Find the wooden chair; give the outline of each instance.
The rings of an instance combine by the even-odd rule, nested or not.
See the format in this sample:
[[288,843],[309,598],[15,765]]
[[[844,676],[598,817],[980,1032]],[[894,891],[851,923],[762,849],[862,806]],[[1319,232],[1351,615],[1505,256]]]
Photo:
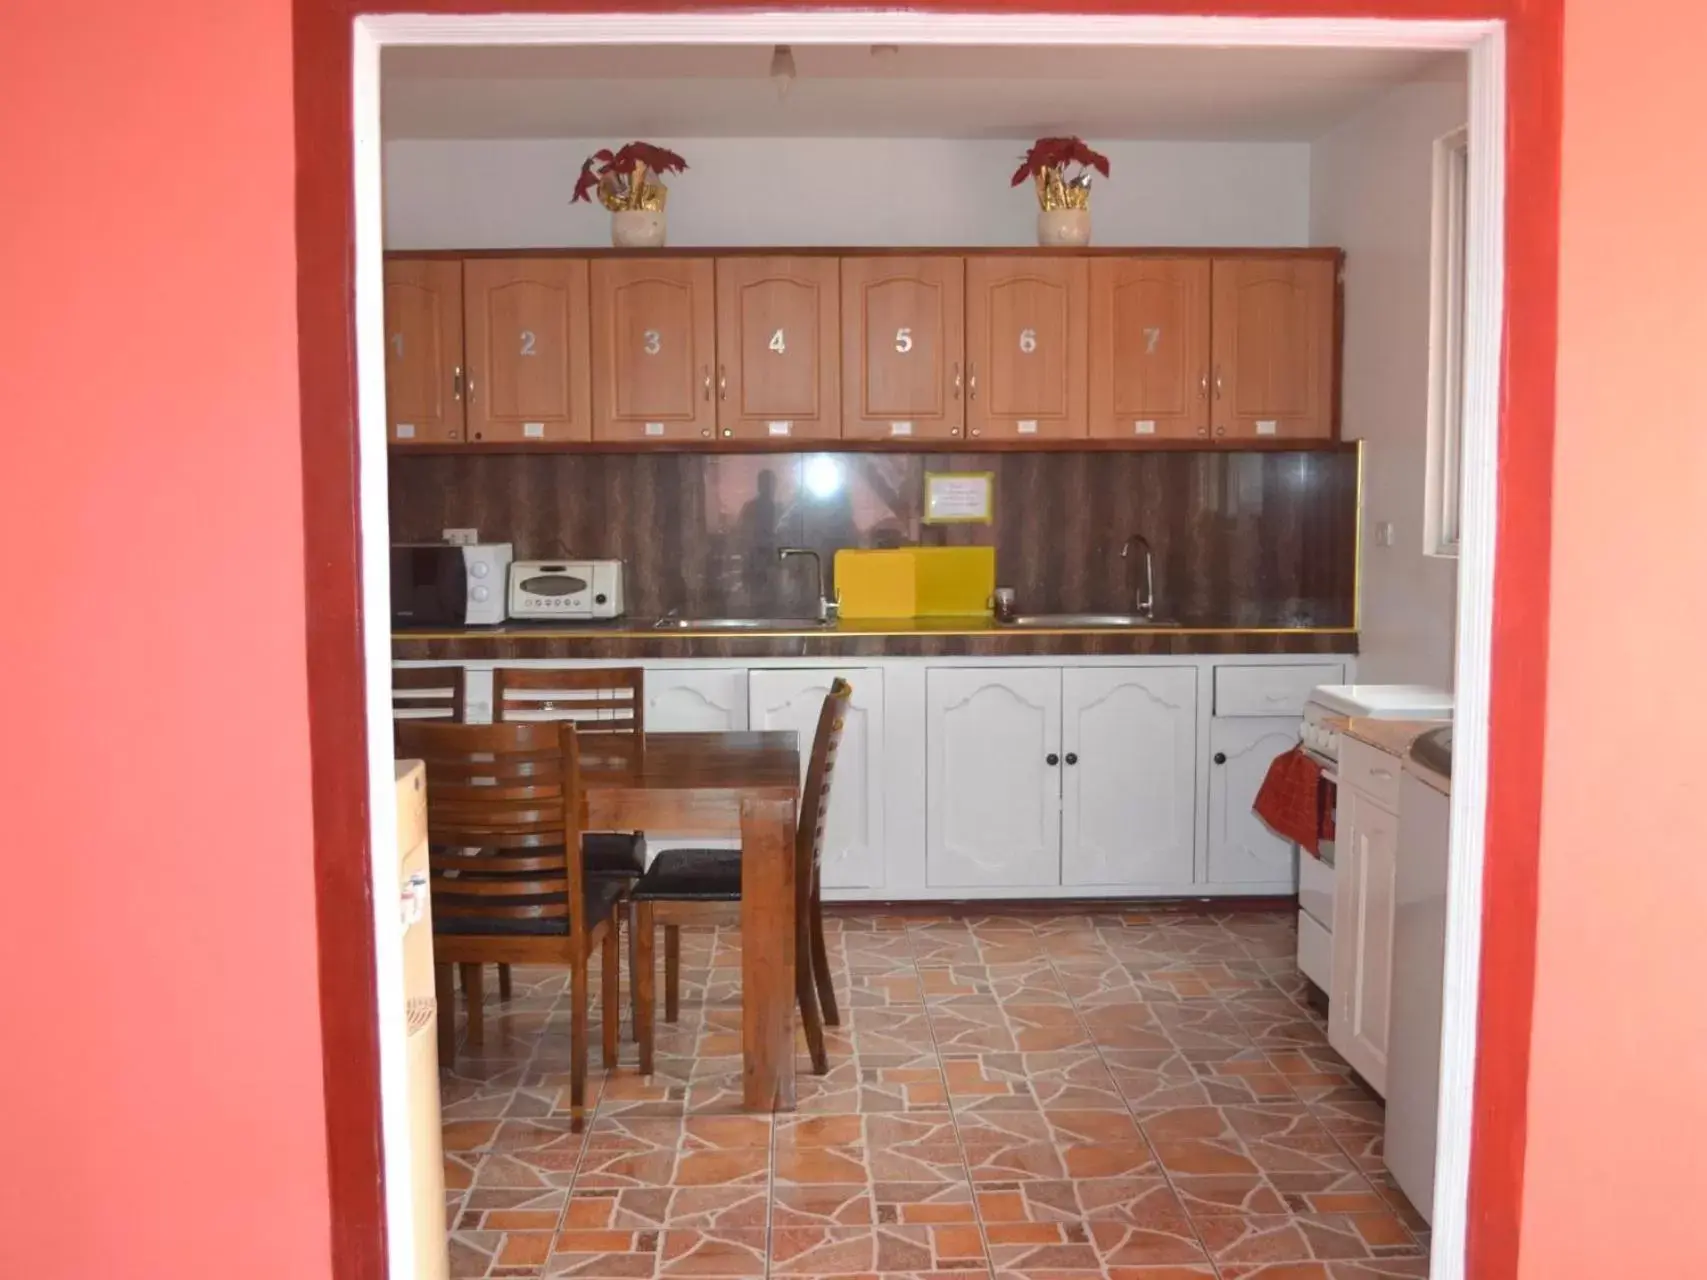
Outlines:
[[465,672],[462,666],[394,668],[392,673],[393,695],[392,699],[394,720],[399,722],[409,720],[448,720],[460,723],[466,719]]
[[[631,981],[636,993],[636,1029],[642,1074],[651,1074],[654,1064],[655,970],[655,927],[662,924],[666,931],[666,1016],[673,1022],[679,998],[679,926],[719,920],[741,896],[741,853],[737,850],[678,849],[661,852],[630,892],[631,928],[636,944],[631,964]],[[837,677],[825,699],[817,725],[802,794],[795,849],[796,899],[796,993],[815,1073],[826,1074],[829,1069],[823,1026],[839,1024],[823,931],[819,872],[834,766],[852,690],[848,681]]]
[[460,725],[415,721],[398,726],[399,756],[426,762],[429,852],[442,1064],[455,1060],[451,964],[462,965],[470,1045],[482,1042],[481,964],[566,963],[571,973],[571,1107],[577,1116],[584,1107],[588,1049],[588,971],[592,946],[602,945],[603,1062],[608,1070],[617,1064],[619,1019],[618,886],[614,880],[587,876],[579,856],[581,812],[578,737],[569,724]]
[[[572,722],[589,748],[597,741],[594,735],[644,733],[644,668],[634,667],[567,669],[498,667],[494,671],[493,704],[495,721],[510,723]],[[643,833],[583,833],[583,851],[588,876],[616,878],[624,890],[646,870],[646,848]],[[507,966],[499,966],[500,998],[510,998],[512,980]]]

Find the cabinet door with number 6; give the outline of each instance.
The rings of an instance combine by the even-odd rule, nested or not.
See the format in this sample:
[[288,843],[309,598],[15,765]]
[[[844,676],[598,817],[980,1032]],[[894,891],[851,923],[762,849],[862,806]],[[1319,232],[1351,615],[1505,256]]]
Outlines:
[[602,440],[710,440],[716,432],[716,377],[714,267],[712,259],[639,258],[597,259],[592,266],[594,402],[593,437]]
[[841,260],[843,436],[881,439],[960,438],[963,432],[964,259],[945,256],[848,257]]
[[717,381],[717,425],[721,438],[824,439],[840,436],[838,262],[832,257],[753,257],[718,259],[716,271],[718,372]]
[[1087,323],[1088,263],[1084,258],[972,257],[966,263],[966,428],[969,437],[987,439],[1075,438],[1087,435]]
[[588,440],[591,434],[587,310],[588,270],[585,261],[558,259],[491,259],[470,259],[463,263],[467,345],[467,436],[473,442]]

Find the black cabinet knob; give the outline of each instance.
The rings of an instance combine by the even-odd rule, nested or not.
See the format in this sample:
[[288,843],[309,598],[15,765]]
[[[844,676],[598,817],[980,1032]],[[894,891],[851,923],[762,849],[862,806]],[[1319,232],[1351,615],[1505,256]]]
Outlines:
[[1060,764],[1060,757],[1055,753],[1049,753],[1046,757],[1046,764],[1052,767]]
[[1065,755],[1065,763],[1070,766],[1078,764],[1078,756],[1074,753],[1070,752]]
[[1224,765],[1227,761],[1227,755],[1223,752],[1217,752],[1213,757],[1213,762],[1217,765]]

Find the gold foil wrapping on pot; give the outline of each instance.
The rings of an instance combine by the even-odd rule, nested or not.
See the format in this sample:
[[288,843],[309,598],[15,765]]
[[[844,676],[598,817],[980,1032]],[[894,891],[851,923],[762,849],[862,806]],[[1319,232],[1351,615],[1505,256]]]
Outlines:
[[1055,167],[1043,167],[1036,175],[1040,208],[1045,212],[1067,209],[1088,209],[1090,191],[1088,182],[1083,185],[1068,183],[1064,180],[1059,169]]
[[610,173],[600,180],[597,190],[602,204],[611,212],[630,211],[660,212],[664,210],[669,192],[662,184],[650,178],[646,166],[637,164],[632,173],[625,175]]

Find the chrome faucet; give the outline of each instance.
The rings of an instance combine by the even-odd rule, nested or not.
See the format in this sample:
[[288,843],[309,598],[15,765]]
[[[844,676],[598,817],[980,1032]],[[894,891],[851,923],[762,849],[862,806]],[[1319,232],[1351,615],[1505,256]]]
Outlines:
[[1133,546],[1138,545],[1143,551],[1144,586],[1136,595],[1135,604],[1137,614],[1148,620],[1153,620],[1155,608],[1154,581],[1154,559],[1151,545],[1142,534],[1134,534],[1128,537],[1121,550],[1121,558],[1128,559]]
[[779,561],[785,561],[793,557],[802,556],[810,557],[816,565],[819,586],[818,617],[820,622],[831,623],[836,621],[839,611],[839,593],[832,598],[824,572],[824,562],[822,557],[816,550],[800,547],[784,547],[779,550]]

